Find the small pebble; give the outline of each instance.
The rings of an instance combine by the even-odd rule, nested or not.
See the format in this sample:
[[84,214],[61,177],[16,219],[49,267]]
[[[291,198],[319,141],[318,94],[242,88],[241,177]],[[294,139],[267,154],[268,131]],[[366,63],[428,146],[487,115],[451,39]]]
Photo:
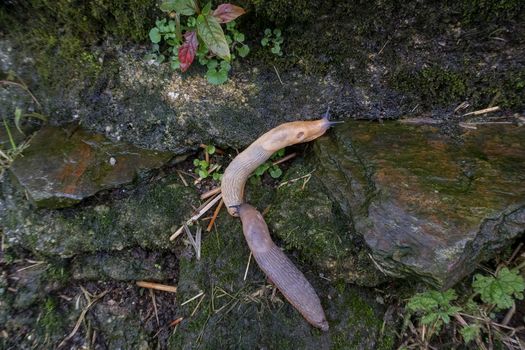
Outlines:
[[114,157],[110,157],[109,162],[111,166],[114,166],[116,163],[116,159]]

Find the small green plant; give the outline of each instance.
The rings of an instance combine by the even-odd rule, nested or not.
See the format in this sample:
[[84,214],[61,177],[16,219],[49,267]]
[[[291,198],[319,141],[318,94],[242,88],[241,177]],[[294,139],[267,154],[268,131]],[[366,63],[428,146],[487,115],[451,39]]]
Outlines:
[[[201,9],[196,0],[164,0],[160,6],[161,10],[168,13],[173,19],[168,20],[164,19],[156,21],[156,26],[150,30],[149,35],[150,39],[153,44],[153,52],[145,58],[149,60],[154,60],[159,63],[169,60],[172,69],[186,72],[197,56],[199,64],[206,66],[207,70],[206,76],[209,83],[214,84],[223,84],[227,79],[231,66],[230,62],[238,56],[246,57],[250,51],[248,46],[244,43],[246,37],[236,29],[235,19],[245,13],[243,8],[230,4],[222,4],[212,11],[210,2]],[[226,24],[226,34],[223,30],[221,24]],[[182,22],[181,16],[185,16],[186,21]]]
[[509,268],[505,267],[496,272],[496,276],[484,276],[480,274],[476,274],[472,285],[475,292],[480,294],[480,298],[484,303],[494,305],[496,310],[507,309],[513,306],[514,299],[523,300],[523,292],[525,288],[525,283],[523,278],[517,269],[510,270]]
[[456,294],[454,290],[447,290],[446,292],[434,291],[429,291],[417,294],[415,296],[411,297],[407,305],[408,309],[413,312],[418,312],[424,315],[421,319],[422,324],[431,326],[431,329],[438,331],[440,330],[442,325],[450,323],[450,316],[452,316],[461,310],[461,307],[452,306],[451,302],[457,299]]
[[[490,335],[489,340],[495,336],[504,343],[510,338],[509,334],[515,333],[512,328],[507,325],[514,312],[512,308],[516,299],[522,299],[525,288],[525,282],[518,269],[522,267],[525,263],[514,269],[506,267],[501,268],[494,276],[475,275],[472,285],[473,294],[461,306],[457,305],[457,296],[454,290],[440,291],[429,291],[412,296],[407,303],[408,314],[404,322],[409,322],[414,312],[417,316],[416,320],[419,327],[416,333],[418,338],[417,342],[428,346],[433,336],[439,333],[443,325],[449,324],[453,318],[460,327],[459,332],[466,344],[476,339],[477,345],[482,344],[482,336],[486,334]],[[509,308],[503,326],[495,320],[497,316],[493,311],[501,311]]]
[[211,145],[205,146],[205,151],[206,159],[202,160],[197,158],[192,161],[195,167],[194,172],[202,179],[208,178],[211,175],[214,181],[219,181],[222,179],[223,174],[218,172],[221,167],[217,164],[211,165],[209,161],[209,155],[213,155],[216,151],[215,146]]
[[276,29],[272,30],[268,28],[264,30],[264,36],[262,40],[261,41],[261,45],[264,47],[269,47],[271,52],[276,55],[278,56],[282,56],[283,55],[281,47],[283,40],[280,29]]
[[254,171],[254,175],[257,177],[261,177],[266,171],[268,171],[271,177],[274,178],[279,178],[282,174],[283,173],[281,168],[277,164],[273,164],[272,160],[276,160],[275,159],[283,156],[286,150],[282,149],[273,154],[270,159],[270,160],[262,164]]

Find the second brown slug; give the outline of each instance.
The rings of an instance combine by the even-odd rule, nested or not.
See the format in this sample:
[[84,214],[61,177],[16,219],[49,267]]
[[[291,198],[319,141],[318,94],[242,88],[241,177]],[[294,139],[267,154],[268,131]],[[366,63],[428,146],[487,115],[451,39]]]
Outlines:
[[324,331],[328,330],[329,326],[319,299],[314,289],[303,274],[279,248],[275,245],[270,236],[268,228],[262,216],[255,208],[250,205],[245,203],[238,207],[238,213],[241,219],[243,227],[243,232],[250,249],[258,265],[285,297],[302,315],[310,324]]
[[308,322],[324,331],[328,330],[329,326],[319,299],[314,289],[302,273],[272,241],[266,224],[262,216],[255,208],[244,202],[244,189],[247,179],[256,168],[270,158],[273,153],[287,146],[310,141],[324,134],[334,122],[328,121],[328,110],[324,117],[318,120],[289,122],[280,125],[264,134],[236,157],[225,170],[221,184],[222,197],[230,214],[241,218],[244,234],[253,255],[259,266],[287,299],[303,316]]

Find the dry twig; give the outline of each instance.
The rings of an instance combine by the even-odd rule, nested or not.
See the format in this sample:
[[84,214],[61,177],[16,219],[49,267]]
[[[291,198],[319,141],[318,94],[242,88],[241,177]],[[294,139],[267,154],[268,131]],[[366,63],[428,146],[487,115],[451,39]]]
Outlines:
[[143,288],[147,288],[152,289],[159,290],[167,292],[171,292],[173,293],[177,292],[177,287],[175,286],[166,285],[152,282],[142,281],[138,281],[137,280],[136,285]]

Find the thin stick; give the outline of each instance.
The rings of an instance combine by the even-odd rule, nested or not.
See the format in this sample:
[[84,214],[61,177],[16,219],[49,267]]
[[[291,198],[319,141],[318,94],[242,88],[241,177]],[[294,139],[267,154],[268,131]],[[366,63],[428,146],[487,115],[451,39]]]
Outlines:
[[279,188],[287,184],[293,183],[302,179],[304,179],[311,176],[313,172],[314,171],[310,172],[310,173],[300,177],[283,182],[280,184],[279,184],[277,188]]
[[206,192],[200,196],[201,200],[203,200],[213,196],[216,194],[221,192],[221,187],[218,187]]
[[155,315],[157,321],[157,325],[160,326],[160,322],[158,316],[158,312],[156,302],[155,295],[153,289],[149,289],[150,295],[151,296],[154,309]]
[[202,291],[193,297],[182,303],[181,306],[183,306],[188,303],[189,303],[202,296],[205,293]]
[[515,258],[523,246],[523,243],[519,243],[519,244],[511,256],[506,262],[506,265],[509,265]]
[[379,56],[383,51],[387,45],[391,40],[391,38],[389,38],[382,47],[378,53],[377,56]]
[[180,317],[174,320],[170,323],[170,326],[177,326],[184,318],[182,317]]
[[[96,296],[93,300],[89,301],[88,305],[83,309],[76,323],[74,328],[70,334],[64,339],[62,341],[58,346],[57,348],[60,348],[65,345],[65,343],[75,335],[90,308],[99,300],[109,292],[109,290],[103,292]],[[87,296],[86,299],[88,299]]]
[[210,232],[222,207],[222,206],[224,202],[221,198],[221,200],[217,206],[209,223],[207,227],[207,232]]
[[475,115],[479,115],[497,111],[501,110],[499,106],[493,106],[495,107],[490,107],[483,109],[463,114],[463,116]]
[[197,260],[200,260],[201,255],[201,251],[202,233],[202,228],[203,227],[199,226],[197,228],[195,240],[197,247],[196,253],[197,255]]
[[180,171],[178,170],[176,171],[179,177],[183,183],[185,187],[188,187],[189,186],[187,182]]
[[[186,225],[188,225],[196,221],[197,220],[209,210],[216,203],[222,198],[222,194],[219,194],[197,213],[190,218],[190,219],[186,221]],[[184,226],[183,226],[177,230],[170,238],[171,241],[178,237],[184,228]]]
[[26,91],[31,97],[37,105],[41,108],[41,105],[34,95],[31,92],[28,87],[23,84],[11,81],[5,80],[1,80],[0,83],[5,84],[14,85],[20,87]]
[[136,285],[140,287],[145,288],[153,289],[162,291],[176,293],[177,291],[177,287],[175,286],[166,285],[152,282],[142,281],[138,281],[137,280]]
[[190,317],[193,317],[196,312],[204,299],[206,295],[204,294],[203,294],[198,303],[190,315]]
[[17,272],[17,273],[28,269],[36,267],[45,263],[45,261],[39,261],[41,262],[37,262],[31,265],[21,268],[15,271]]
[[287,161],[290,159],[294,158],[298,154],[294,152],[272,163],[272,165],[277,165]]
[[252,252],[250,250],[250,253],[247,265],[245,271],[244,277],[243,280],[246,281],[247,276],[249,269],[252,256]]
[[283,81],[282,81],[278,71],[275,65],[272,64],[273,67],[279,80],[282,86],[283,85],[284,85]]
[[197,253],[198,247],[196,242],[192,235],[192,234],[187,224],[184,224],[183,226],[185,231],[187,235],[191,245],[193,246],[196,253]]
[[501,323],[503,325],[507,326],[510,321],[514,315],[516,311],[516,304],[517,303],[513,302],[512,307],[509,309]]

